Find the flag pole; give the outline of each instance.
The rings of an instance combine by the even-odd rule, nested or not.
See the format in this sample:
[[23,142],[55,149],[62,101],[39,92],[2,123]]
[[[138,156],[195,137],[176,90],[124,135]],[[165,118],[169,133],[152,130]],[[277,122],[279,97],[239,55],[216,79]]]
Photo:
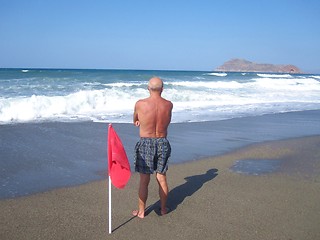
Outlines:
[[109,188],[109,234],[113,233],[112,232],[111,217],[111,179],[109,174],[109,182],[108,180]]
[[113,233],[112,232],[112,228],[111,224],[112,216],[111,212],[112,210],[111,204],[112,200],[111,196],[112,186],[113,185],[117,188],[122,189],[127,183],[131,175],[130,165],[124,148],[120,139],[116,132],[114,130],[111,124],[109,124],[108,133],[108,143],[107,147],[108,149],[108,176],[109,174],[108,183],[108,187],[109,199],[108,203],[109,207],[109,234]]
[[112,205],[111,202],[112,199],[111,194],[111,186],[112,188],[111,184],[110,169],[110,163],[109,161],[113,161],[110,159],[109,160],[110,156],[109,155],[111,150],[109,148],[109,143],[110,145],[109,140],[110,140],[109,137],[109,133],[110,135],[109,131],[112,126],[112,125],[113,124],[109,123],[108,133],[108,192],[109,198],[108,202],[109,208],[108,214],[109,212],[109,234],[113,233],[112,232],[112,227],[111,220],[112,222],[111,215],[112,217],[111,210]]

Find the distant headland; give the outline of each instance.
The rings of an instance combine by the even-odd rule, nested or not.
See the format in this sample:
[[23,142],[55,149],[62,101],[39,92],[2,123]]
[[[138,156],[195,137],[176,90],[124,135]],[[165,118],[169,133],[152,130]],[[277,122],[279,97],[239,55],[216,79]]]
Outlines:
[[302,73],[299,68],[293,65],[282,65],[266,64],[256,63],[243,59],[232,59],[215,69],[215,71],[232,72],[255,72],[276,73]]

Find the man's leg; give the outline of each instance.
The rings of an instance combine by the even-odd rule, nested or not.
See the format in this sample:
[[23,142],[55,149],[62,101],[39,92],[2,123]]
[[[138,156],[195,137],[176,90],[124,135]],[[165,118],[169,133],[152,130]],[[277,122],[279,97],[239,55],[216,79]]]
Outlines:
[[158,173],[156,175],[157,181],[159,185],[159,193],[161,209],[161,215],[163,215],[167,213],[167,209],[166,205],[168,196],[168,186],[166,176],[167,175]]
[[133,215],[137,216],[141,218],[144,218],[145,211],[147,198],[148,198],[148,187],[150,180],[150,174],[144,174],[140,173],[140,180],[138,196],[139,195],[138,207],[138,211],[133,211]]

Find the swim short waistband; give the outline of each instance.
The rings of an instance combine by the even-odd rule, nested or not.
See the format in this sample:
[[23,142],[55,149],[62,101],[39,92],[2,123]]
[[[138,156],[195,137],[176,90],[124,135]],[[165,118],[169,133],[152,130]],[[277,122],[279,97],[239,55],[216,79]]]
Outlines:
[[167,141],[167,138],[165,137],[140,137],[140,139],[166,139]]

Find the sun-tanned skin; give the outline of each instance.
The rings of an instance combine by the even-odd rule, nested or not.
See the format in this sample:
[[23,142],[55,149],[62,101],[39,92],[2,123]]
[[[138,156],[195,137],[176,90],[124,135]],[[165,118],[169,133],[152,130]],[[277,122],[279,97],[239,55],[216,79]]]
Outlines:
[[[167,137],[167,130],[171,120],[173,104],[169,101],[161,97],[161,94],[163,90],[163,83],[161,79],[156,77],[150,79],[148,86],[148,88],[150,95],[148,98],[137,101],[135,105],[133,117],[134,125],[140,128],[140,137],[145,138],[163,138]],[[148,196],[148,187],[150,180],[150,174],[146,174],[140,173],[139,196],[138,210],[133,211],[133,215],[144,219],[146,203]],[[168,186],[166,176],[165,174],[156,173],[156,177],[159,187],[159,193],[161,205],[161,215],[167,214],[167,210],[166,206],[168,194]]]

